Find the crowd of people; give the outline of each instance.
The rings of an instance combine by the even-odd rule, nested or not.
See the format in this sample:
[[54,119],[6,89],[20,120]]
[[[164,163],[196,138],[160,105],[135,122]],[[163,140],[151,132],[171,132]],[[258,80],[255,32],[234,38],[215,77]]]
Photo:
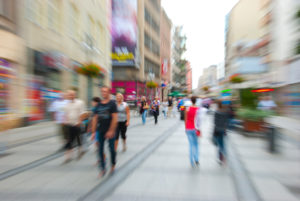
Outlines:
[[[82,100],[78,99],[75,90],[69,90],[58,99],[51,104],[49,111],[53,113],[53,117],[59,126],[63,145],[60,150],[65,152],[65,158],[64,163],[70,162],[73,158],[73,150],[76,144],[78,152],[77,158],[79,159],[84,155],[86,151],[83,147],[86,143],[82,143],[90,132],[92,141],[97,151],[97,160],[96,164],[99,166],[100,172],[99,176],[102,177],[107,173],[107,158],[105,154],[104,147],[106,141],[109,145],[110,159],[110,173],[115,172],[117,153],[120,136],[122,141],[122,150],[124,153],[127,149],[126,140],[127,138],[126,133],[131,120],[129,107],[121,93],[117,93],[114,100],[112,98],[110,88],[104,85],[101,89],[101,97],[95,97],[91,100],[92,110],[87,110],[85,104]],[[190,157],[190,162],[193,167],[199,165],[199,150],[198,139],[201,135],[201,125],[203,114],[209,109],[212,102],[207,100],[198,98],[194,96],[189,98],[178,98],[169,97],[161,102],[158,97],[151,101],[147,101],[146,97],[141,97],[139,105],[140,114],[142,119],[142,124],[145,125],[147,116],[152,115],[154,118],[154,124],[157,125],[159,120],[160,110],[165,118],[173,118],[177,117],[178,112],[184,108],[184,120],[187,139],[189,143]],[[225,163],[226,154],[225,141],[226,131],[230,116],[230,112],[229,107],[225,107],[221,102],[217,102],[218,108],[215,112],[215,126],[212,138],[219,151],[219,160],[221,164]]]

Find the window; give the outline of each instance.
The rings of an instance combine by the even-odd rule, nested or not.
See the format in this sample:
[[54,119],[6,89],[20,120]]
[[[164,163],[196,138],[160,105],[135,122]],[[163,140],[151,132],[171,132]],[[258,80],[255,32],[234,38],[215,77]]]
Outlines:
[[70,36],[74,37],[75,39],[79,39],[79,12],[77,8],[72,4],[70,4],[69,21],[69,32]]
[[72,75],[72,84],[74,87],[78,87],[79,77],[77,72],[73,72]]
[[106,45],[105,34],[103,26],[101,26],[100,22],[97,23],[96,34],[95,39],[97,43],[97,46],[103,53]]
[[146,58],[145,59],[145,64],[144,62],[145,70],[144,68],[145,73],[154,73],[155,75],[155,77],[159,77],[160,73],[160,65],[155,63],[150,60]]
[[3,16],[8,19],[14,21],[15,19],[15,8],[16,2],[13,0],[0,0],[0,16]]
[[153,18],[147,8],[145,6],[144,13],[145,21],[150,25],[157,34],[160,34],[160,28],[158,24]]
[[54,30],[58,31],[60,28],[60,22],[61,18],[60,13],[60,8],[59,1],[57,0],[49,0],[48,3],[48,27]]
[[150,1],[154,7],[159,13],[160,10],[160,6],[157,0],[150,0]]
[[160,46],[145,32],[144,35],[144,45],[153,53],[158,56],[160,56]]
[[92,40],[95,40],[95,23],[91,16],[88,16],[87,30],[89,34],[92,38]]

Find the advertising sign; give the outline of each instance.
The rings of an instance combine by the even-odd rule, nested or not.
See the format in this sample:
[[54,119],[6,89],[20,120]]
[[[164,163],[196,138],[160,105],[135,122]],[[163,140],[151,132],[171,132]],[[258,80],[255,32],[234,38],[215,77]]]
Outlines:
[[137,54],[137,40],[138,36],[137,35],[138,31],[137,22],[137,0],[111,0],[112,13],[111,14],[111,27],[112,49],[111,57],[113,66],[137,66],[136,58]]

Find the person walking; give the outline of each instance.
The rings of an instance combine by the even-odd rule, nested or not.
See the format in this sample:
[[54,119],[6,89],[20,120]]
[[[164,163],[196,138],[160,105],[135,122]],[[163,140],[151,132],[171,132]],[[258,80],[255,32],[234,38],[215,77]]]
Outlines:
[[218,150],[218,161],[220,164],[221,165],[225,163],[226,153],[225,139],[227,127],[228,127],[229,119],[229,112],[224,106],[222,103],[222,101],[217,101],[217,105],[218,107],[215,113],[214,118],[214,131],[213,136],[217,146]]
[[69,138],[68,136],[68,141],[65,147],[67,151],[66,152],[66,157],[65,162],[69,162],[73,159],[71,157],[73,146],[75,139],[77,140],[78,148],[78,160],[85,153],[83,152],[82,151],[82,145],[80,137],[80,127],[84,118],[86,114],[85,105],[83,101],[76,98],[76,93],[73,89],[68,91],[68,96],[69,102],[65,105],[64,109],[65,113],[65,118],[64,123],[66,126],[68,130]]
[[191,99],[192,105],[187,108],[186,107],[185,116],[185,128],[187,137],[189,142],[190,162],[193,168],[195,166],[199,166],[199,149],[198,140],[197,136],[200,136],[200,121],[201,117],[199,108],[195,105],[196,103],[196,98],[194,95]]
[[155,99],[152,104],[151,109],[152,112],[155,120],[155,124],[159,123],[158,122],[158,118],[159,114],[160,103],[157,96],[156,98],[155,96]]
[[65,145],[68,139],[68,130],[64,123],[65,115],[65,113],[64,108],[69,101],[68,99],[67,101],[67,94],[65,93],[61,93],[59,96],[59,98],[57,100],[53,101],[48,110],[48,111],[52,113],[52,117],[55,121],[58,126],[59,132],[62,138],[63,143],[63,147],[58,150],[59,152],[65,150]]
[[176,98],[173,98],[172,105],[173,103],[172,110],[172,117],[176,118],[178,111],[177,106],[177,102]]
[[146,98],[144,95],[141,99],[140,113],[142,116],[142,122],[144,126],[146,123],[147,112],[149,108],[149,106],[146,100]]
[[126,132],[130,122],[130,110],[128,105],[125,101],[124,103],[124,98],[122,94],[120,93],[119,92],[116,96],[117,103],[118,121],[118,125],[116,131],[115,150],[117,151],[120,133],[123,141],[123,152],[125,152],[127,148],[126,145]]
[[167,116],[170,117],[171,117],[171,115],[173,107],[173,100],[171,96],[169,96],[168,99],[168,112]]
[[170,104],[168,103],[167,99],[165,99],[162,104],[163,109],[162,110],[162,111],[164,115],[164,117],[165,119],[170,116],[169,107],[168,105]]
[[114,173],[116,162],[115,141],[115,134],[118,121],[117,111],[117,107],[115,101],[111,100],[110,95],[110,88],[104,85],[101,89],[102,98],[98,105],[96,106],[92,122],[92,132],[95,133],[97,129],[98,133],[99,132],[98,136],[99,144],[99,152],[100,164],[99,164],[101,171],[99,175],[102,178],[106,173],[106,168],[104,152],[104,146],[106,139],[108,140],[111,159],[111,168],[110,173]]

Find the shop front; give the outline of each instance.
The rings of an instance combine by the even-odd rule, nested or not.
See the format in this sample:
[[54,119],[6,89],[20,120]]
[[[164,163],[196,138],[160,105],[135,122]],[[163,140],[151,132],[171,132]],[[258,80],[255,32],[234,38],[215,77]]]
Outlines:
[[133,81],[113,81],[112,84],[112,94],[121,93],[124,95],[124,101],[128,103],[130,106],[131,107],[136,107],[142,96],[145,96],[146,92],[146,90],[145,83],[141,82]]

